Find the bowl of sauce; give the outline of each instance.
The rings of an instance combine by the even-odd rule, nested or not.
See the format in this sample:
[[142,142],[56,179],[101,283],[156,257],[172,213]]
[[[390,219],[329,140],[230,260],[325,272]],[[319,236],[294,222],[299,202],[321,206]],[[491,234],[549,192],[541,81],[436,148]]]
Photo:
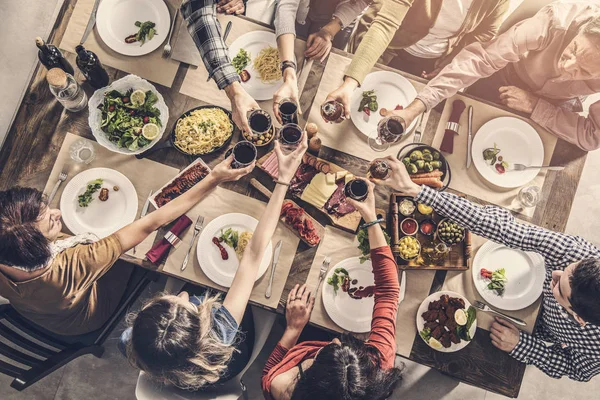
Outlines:
[[401,226],[400,227],[403,234],[410,236],[414,235],[417,233],[419,225],[415,219],[411,218],[406,218],[401,222]]
[[434,221],[430,219],[426,219],[426,220],[421,221],[420,227],[420,231],[423,235],[428,236],[433,236],[436,230],[437,225]]

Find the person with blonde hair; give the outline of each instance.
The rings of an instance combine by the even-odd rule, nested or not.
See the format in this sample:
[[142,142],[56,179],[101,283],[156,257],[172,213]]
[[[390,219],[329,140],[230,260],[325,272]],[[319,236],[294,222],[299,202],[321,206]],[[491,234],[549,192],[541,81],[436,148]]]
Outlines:
[[130,362],[147,373],[158,382],[190,390],[199,390],[208,386],[224,382],[238,374],[248,362],[253,344],[251,323],[252,319],[246,312],[247,306],[264,252],[274,233],[278,223],[282,204],[289,185],[307,147],[307,139],[305,133],[301,145],[289,154],[283,154],[278,141],[274,144],[279,163],[279,173],[275,188],[252,237],[244,252],[231,286],[221,303],[220,296],[189,296],[186,291],[177,295],[159,295],[146,304],[137,314],[131,316],[131,328],[125,331],[121,339]]

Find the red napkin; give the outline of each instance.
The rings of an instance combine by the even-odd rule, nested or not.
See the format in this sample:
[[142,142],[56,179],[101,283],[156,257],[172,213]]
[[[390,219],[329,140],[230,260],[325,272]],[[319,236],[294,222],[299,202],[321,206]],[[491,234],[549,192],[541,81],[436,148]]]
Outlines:
[[160,262],[168,252],[171,246],[173,246],[167,237],[173,237],[172,235],[176,236],[177,238],[181,238],[182,234],[192,223],[191,219],[184,214],[178,219],[165,236],[146,253],[146,256],[148,260],[155,264],[161,263]]

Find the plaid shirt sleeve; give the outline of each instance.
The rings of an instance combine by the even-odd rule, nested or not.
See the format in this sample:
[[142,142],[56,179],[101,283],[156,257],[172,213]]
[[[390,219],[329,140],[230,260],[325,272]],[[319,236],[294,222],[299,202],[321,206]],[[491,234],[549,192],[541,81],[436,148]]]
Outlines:
[[524,224],[517,222],[509,211],[497,206],[478,206],[465,199],[449,193],[441,193],[424,185],[416,200],[431,205],[440,214],[450,218],[473,233],[495,242],[500,243],[512,248],[540,253],[543,257],[553,265],[572,258],[583,259],[579,255],[578,248],[587,246],[587,242],[573,236],[552,231],[533,225]]
[[217,1],[213,0],[187,0],[181,6],[181,12],[187,23],[188,30],[200,52],[204,64],[209,74],[209,79],[213,77],[219,89],[223,89],[231,84],[235,82],[239,82],[240,78],[232,64],[228,54],[228,49],[221,35],[221,27],[216,17],[216,7]]
[[559,378],[563,376],[567,376],[571,379],[578,381],[588,381],[594,376],[600,373],[600,359],[592,354],[588,355],[568,347],[562,348],[561,344],[556,344],[549,346],[525,332],[521,331],[519,342],[510,354],[513,358],[530,365],[534,365],[548,375],[554,378]]

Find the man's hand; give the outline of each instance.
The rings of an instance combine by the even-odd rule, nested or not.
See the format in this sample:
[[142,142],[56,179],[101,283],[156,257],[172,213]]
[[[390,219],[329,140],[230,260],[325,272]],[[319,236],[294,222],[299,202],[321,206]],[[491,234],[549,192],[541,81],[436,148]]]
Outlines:
[[420,191],[420,187],[412,181],[404,164],[395,157],[391,156],[388,156],[384,159],[391,168],[391,174],[384,180],[372,179],[372,181],[378,184],[386,185],[392,188],[396,191],[407,196],[416,197]]
[[217,184],[230,181],[236,181],[238,180],[252,171],[255,165],[255,162],[245,168],[237,169],[230,168],[233,161],[233,155],[231,155],[220,163],[212,169],[210,175],[216,180]]
[[217,13],[223,13],[231,15],[233,14],[238,15],[243,14],[245,10],[245,6],[243,0],[220,0],[217,5]]
[[516,326],[504,319],[496,317],[494,322],[491,327],[490,336],[493,345],[499,349],[508,353],[512,351],[516,347],[519,342],[520,338],[519,330]]
[[515,110],[531,114],[535,108],[540,98],[531,93],[514,86],[504,86],[499,88],[499,98],[501,103]]
[[302,113],[299,105],[298,90],[298,86],[296,76],[296,72],[291,68],[287,68],[284,72],[284,82],[275,93],[273,96],[273,113],[279,122],[279,123],[283,123],[281,117],[279,110],[279,105],[282,100],[286,98],[290,98],[295,101],[298,107],[297,112],[301,115]]
[[325,101],[326,102],[333,101],[337,101],[344,106],[344,116],[347,120],[351,118],[350,113],[350,106],[351,98],[353,91],[357,88],[359,84],[354,78],[346,77],[343,84],[335,90],[333,92],[329,93]]
[[363,201],[357,201],[349,197],[346,198],[346,201],[355,208],[366,222],[370,222],[377,219],[377,214],[375,208],[375,200],[374,189],[375,185],[371,182],[366,179],[359,177],[355,177],[366,182],[368,186],[368,193],[367,198]]
[[322,29],[317,32],[309,35],[307,41],[307,48],[304,54],[306,58],[313,60],[318,59],[321,64],[331,51],[332,45],[333,36],[326,29]]
[[300,287],[297,285],[289,292],[286,308],[286,318],[287,326],[285,329],[299,334],[309,321],[315,303],[315,299],[312,295],[305,284]]
[[284,154],[281,148],[280,140],[275,140],[274,150],[278,159],[278,180],[282,182],[289,183],[294,177],[295,173],[302,161],[303,156],[308,147],[307,133],[303,131],[303,136],[299,145],[295,150],[288,154]]
[[234,122],[238,127],[240,129],[248,133],[251,132],[247,117],[249,111],[260,108],[256,101],[242,88],[239,82],[235,82],[224,89],[231,102],[232,110],[232,118]]
[[426,111],[426,108],[423,102],[415,98],[405,109],[399,110],[387,110],[383,113],[384,117],[388,117],[395,116],[402,118],[405,122],[405,127],[408,128],[417,117]]

